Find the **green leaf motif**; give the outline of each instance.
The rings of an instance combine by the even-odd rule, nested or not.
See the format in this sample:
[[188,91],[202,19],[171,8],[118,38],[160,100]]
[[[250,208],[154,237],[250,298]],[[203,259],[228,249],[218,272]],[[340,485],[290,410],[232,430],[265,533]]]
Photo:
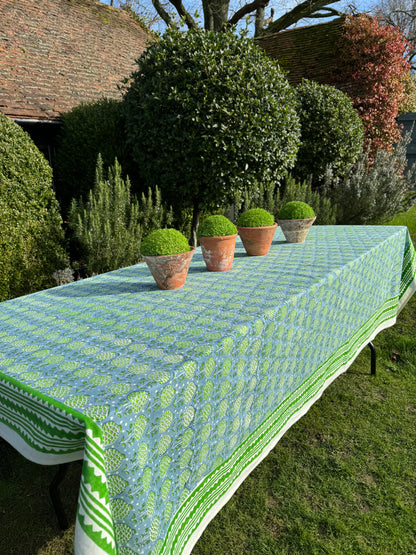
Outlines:
[[123,454],[118,451],[115,449],[109,449],[104,452],[105,466],[107,471],[112,471],[117,470],[120,466],[124,458]]
[[121,499],[115,498],[117,499],[112,499],[110,503],[111,507],[112,515],[114,520],[122,520],[128,515],[132,508],[130,505]]

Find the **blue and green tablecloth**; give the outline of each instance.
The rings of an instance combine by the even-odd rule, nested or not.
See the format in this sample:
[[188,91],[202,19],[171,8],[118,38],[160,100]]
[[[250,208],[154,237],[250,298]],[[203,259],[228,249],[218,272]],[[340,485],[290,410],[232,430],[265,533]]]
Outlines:
[[395,323],[396,315],[415,289],[416,255],[406,227],[372,226],[313,226],[304,244],[286,244],[279,228],[267,257],[247,257],[239,241],[232,271],[221,273],[207,273],[199,248],[193,258],[185,287],[176,291],[159,291],[145,265],[141,264],[16,299],[0,304],[0,435],[30,460],[49,465],[84,458],[79,498],[75,542],[75,554],[188,554],[207,524],[284,433],[305,412],[339,374],[345,371],[361,349],[382,329]]

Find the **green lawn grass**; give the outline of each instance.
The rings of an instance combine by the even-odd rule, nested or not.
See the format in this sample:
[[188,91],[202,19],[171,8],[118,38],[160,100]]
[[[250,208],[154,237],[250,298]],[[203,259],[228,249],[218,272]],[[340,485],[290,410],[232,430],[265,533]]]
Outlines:
[[416,238],[416,204],[408,211],[403,213],[399,213],[389,225],[406,225],[408,228],[410,233]]
[[[195,547],[194,555],[248,554],[252,555],[317,554],[346,554],[409,555],[416,553],[416,294],[401,313],[395,326],[380,333],[374,341],[378,355],[377,376],[370,376],[370,352],[366,347],[348,371],[336,380],[303,418],[292,427],[268,456],[252,473],[207,528]],[[0,447],[0,553],[7,555],[68,555],[73,553],[74,524],[65,534],[58,531],[54,515],[49,502],[47,488],[56,468],[38,466],[27,461],[4,443]],[[66,509],[74,523],[80,470],[75,462],[62,487]],[[416,235],[416,207],[393,220],[395,225],[408,225],[411,232]]]

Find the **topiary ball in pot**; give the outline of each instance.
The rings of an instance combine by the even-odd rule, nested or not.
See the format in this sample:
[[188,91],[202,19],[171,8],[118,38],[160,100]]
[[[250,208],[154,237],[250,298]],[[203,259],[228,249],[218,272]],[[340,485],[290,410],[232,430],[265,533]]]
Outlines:
[[197,232],[197,236],[200,242],[202,254],[208,271],[226,271],[232,269],[237,233],[237,228],[231,221],[224,216],[220,215],[213,215],[204,219],[199,226]]
[[224,216],[220,215],[212,215],[204,219],[199,226],[197,232],[197,237],[208,237],[231,236],[237,233],[237,228],[229,219]]
[[292,201],[282,207],[278,214],[277,221],[283,232],[287,241],[293,243],[300,243],[304,242],[309,231],[316,218],[312,207],[305,203],[300,201]]
[[259,256],[267,254],[270,248],[277,225],[274,221],[274,217],[270,213],[263,209],[259,208],[255,208],[246,211],[240,215],[237,221],[237,229],[246,251],[249,256]]
[[184,285],[195,248],[191,249],[187,240],[183,234],[174,229],[160,229],[154,231],[144,238],[141,245],[141,253],[159,288],[165,290],[178,289]]

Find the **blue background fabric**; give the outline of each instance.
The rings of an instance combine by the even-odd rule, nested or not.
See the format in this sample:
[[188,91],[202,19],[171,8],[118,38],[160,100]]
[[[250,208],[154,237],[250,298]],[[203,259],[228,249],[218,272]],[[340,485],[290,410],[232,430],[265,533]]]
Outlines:
[[297,413],[303,413],[339,371],[344,371],[358,352],[378,330],[394,322],[401,300],[413,281],[416,271],[413,247],[406,228],[385,226],[313,226],[304,244],[287,244],[278,228],[269,255],[249,258],[238,240],[232,271],[217,273],[207,272],[199,248],[195,253],[184,288],[174,291],[159,291],[144,263],[0,304],[0,433],[25,454],[25,444],[34,460],[51,463],[78,458],[85,449],[80,496],[76,548],[88,537],[97,547],[97,553],[183,553],[191,547],[228,492],[257,464]]

